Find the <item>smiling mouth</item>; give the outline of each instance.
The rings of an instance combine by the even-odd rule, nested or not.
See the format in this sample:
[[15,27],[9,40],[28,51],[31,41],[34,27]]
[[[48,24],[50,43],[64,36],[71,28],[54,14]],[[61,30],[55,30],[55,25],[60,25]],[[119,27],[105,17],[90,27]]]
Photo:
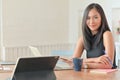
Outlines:
[[94,28],[96,26],[89,26],[90,28]]
[[94,25],[88,25],[91,26],[96,26]]

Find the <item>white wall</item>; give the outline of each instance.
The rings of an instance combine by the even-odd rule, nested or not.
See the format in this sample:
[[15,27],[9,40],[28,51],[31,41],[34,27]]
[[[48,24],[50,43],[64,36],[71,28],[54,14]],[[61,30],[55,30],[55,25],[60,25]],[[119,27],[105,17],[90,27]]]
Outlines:
[[3,0],[3,28],[4,42],[4,46],[21,46],[36,45],[43,44],[60,43],[67,43],[68,41],[68,9],[69,5],[68,0]]
[[116,42],[119,42],[120,40],[120,36],[119,38],[120,34],[117,34],[117,28],[119,27],[120,29],[120,1],[118,0],[112,0],[112,26],[114,27],[112,27],[114,35],[114,38]]
[[2,40],[3,42],[2,37],[3,39],[2,32],[2,0],[0,0],[0,60],[3,56],[1,53],[2,53],[2,45],[3,47]]
[[120,8],[120,0],[111,0],[112,6],[112,8]]
[[2,0],[0,0],[0,48],[2,44],[2,38],[1,40],[2,36]]
[[4,45],[7,46],[14,46],[33,45],[41,44],[56,43],[65,43],[69,42],[72,43],[76,43],[77,40],[81,34],[81,21],[83,12],[87,5],[94,2],[94,3],[98,3],[102,6],[104,10],[107,15],[107,18],[110,26],[111,28],[111,1],[107,0],[103,1],[99,0],[59,0],[29,0],[29,3],[28,0],[11,0],[13,1],[7,0],[3,0],[3,18],[4,36]]

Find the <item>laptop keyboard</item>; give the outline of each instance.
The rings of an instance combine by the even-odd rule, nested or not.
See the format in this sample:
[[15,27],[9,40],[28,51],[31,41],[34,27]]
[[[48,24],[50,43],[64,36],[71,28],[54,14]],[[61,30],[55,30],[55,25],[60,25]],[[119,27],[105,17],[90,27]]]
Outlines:
[[67,70],[74,69],[66,63],[60,60],[59,59],[56,65],[54,70]]

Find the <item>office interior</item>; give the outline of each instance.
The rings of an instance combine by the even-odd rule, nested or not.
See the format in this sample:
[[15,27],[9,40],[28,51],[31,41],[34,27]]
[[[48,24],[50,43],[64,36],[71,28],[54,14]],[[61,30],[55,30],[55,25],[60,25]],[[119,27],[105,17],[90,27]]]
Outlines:
[[[120,59],[120,34],[118,29],[120,28],[120,1],[118,0],[0,0],[0,61],[9,61],[16,61],[18,57],[33,56],[34,56],[31,51],[30,52],[29,46],[33,46],[37,48],[42,55],[52,55],[72,56],[76,43],[78,39],[82,34],[81,29],[81,22],[83,15],[84,10],[87,5],[91,3],[98,3],[102,6],[104,10],[111,30],[112,30],[115,42],[117,56],[117,60]],[[85,52],[84,50],[84,55],[81,57],[85,58]]]

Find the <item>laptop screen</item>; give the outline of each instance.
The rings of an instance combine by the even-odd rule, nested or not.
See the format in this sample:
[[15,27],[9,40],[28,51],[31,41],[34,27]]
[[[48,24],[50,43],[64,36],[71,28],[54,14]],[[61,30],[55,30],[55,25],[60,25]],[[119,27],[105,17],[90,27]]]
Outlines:
[[35,57],[23,58],[19,58],[18,62],[16,66],[15,73],[18,72],[31,72],[35,71],[48,70],[53,70],[59,58],[59,56],[46,56],[42,57]]
[[[22,78],[22,80],[29,80],[31,79],[27,79],[30,77],[33,78],[34,76],[35,79],[32,80],[38,80],[40,79],[43,80],[45,80],[40,78],[43,78],[43,76],[39,74],[45,74],[45,76],[49,76],[52,75],[52,78],[51,80],[54,78],[55,78],[54,71],[53,71],[59,58],[59,56],[45,56],[43,57],[35,57],[21,58],[18,59],[17,63],[12,76],[11,79],[13,80],[15,80],[13,79],[18,80]],[[47,80],[49,80],[51,77],[47,78],[49,79],[45,79]],[[36,76],[39,78],[37,79],[36,78]],[[28,77],[28,75],[32,75],[30,76]],[[28,78],[26,79],[26,75]],[[39,76],[37,76],[38,74]]]

